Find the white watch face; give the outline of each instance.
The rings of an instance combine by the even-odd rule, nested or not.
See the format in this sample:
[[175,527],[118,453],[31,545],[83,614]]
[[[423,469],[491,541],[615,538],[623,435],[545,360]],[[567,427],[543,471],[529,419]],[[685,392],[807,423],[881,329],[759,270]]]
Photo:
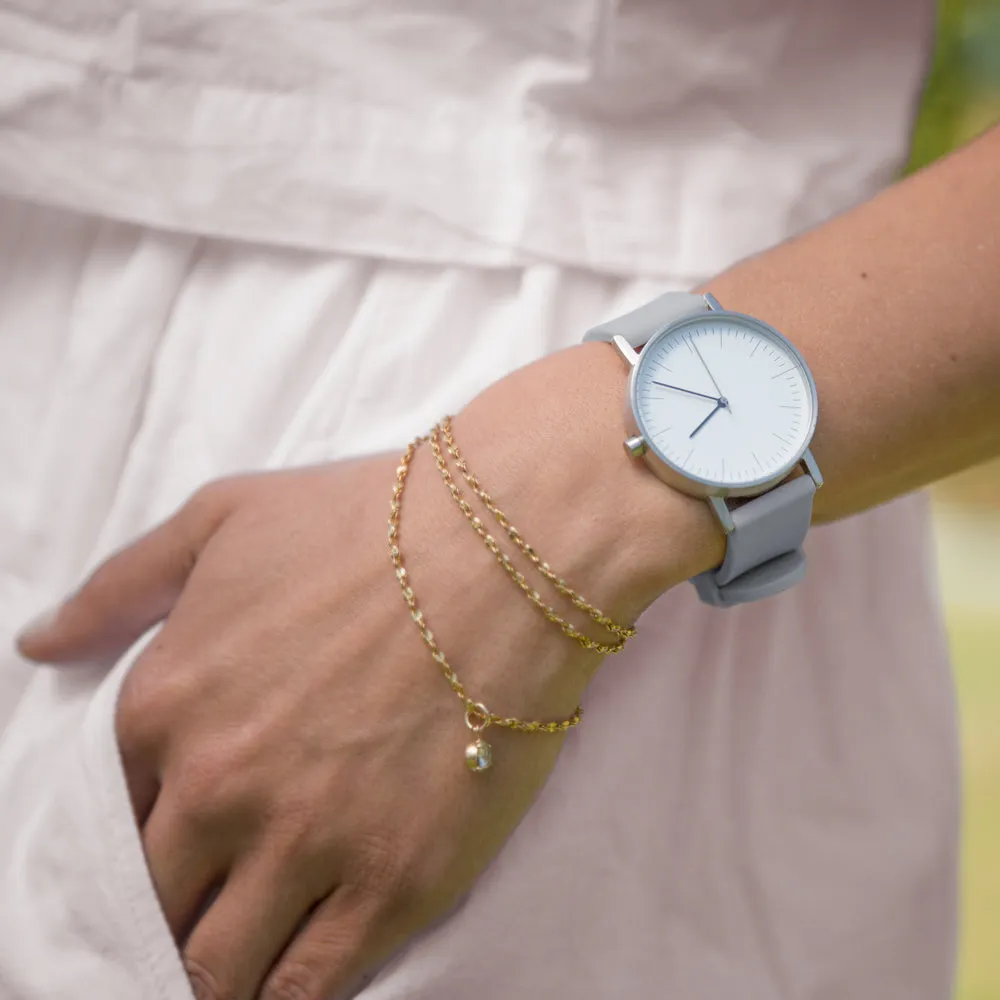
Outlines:
[[815,386],[804,360],[790,343],[775,330],[751,318],[727,312],[707,312],[674,325],[653,338],[641,352],[632,379],[632,403],[640,433],[657,456],[685,478],[710,487],[747,491],[782,477],[802,458],[815,428],[817,409]]

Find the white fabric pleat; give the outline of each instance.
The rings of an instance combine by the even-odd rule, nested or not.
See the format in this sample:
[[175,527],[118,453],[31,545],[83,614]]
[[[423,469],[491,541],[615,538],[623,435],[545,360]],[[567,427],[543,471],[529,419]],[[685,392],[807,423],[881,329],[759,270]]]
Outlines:
[[[6,1000],[191,1000],[147,875],[113,743],[113,702],[127,660],[109,669],[29,669],[9,651],[13,633],[29,614],[61,595],[96,561],[171,511],[204,481],[241,469],[315,462],[397,447],[507,370],[578,339],[580,331],[652,294],[652,286],[549,265],[488,270],[308,253],[175,235],[5,201],[0,204],[0,818],[0,995]],[[950,683],[929,568],[923,501],[917,496],[812,534],[807,582],[779,599],[722,613],[699,605],[689,586],[672,591],[644,617],[639,637],[587,692],[587,723],[571,735],[549,786],[464,905],[393,958],[362,994],[368,1000],[524,1000],[739,996],[756,1000],[938,1000],[947,993],[952,967],[957,809],[955,740]]]

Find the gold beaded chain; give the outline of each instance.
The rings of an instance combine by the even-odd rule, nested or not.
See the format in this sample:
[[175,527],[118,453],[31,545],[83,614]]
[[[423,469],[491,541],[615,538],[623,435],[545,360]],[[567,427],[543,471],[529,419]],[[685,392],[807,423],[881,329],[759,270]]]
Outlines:
[[559,734],[580,723],[584,711],[579,705],[569,718],[552,722],[526,721],[495,714],[471,698],[425,622],[424,616],[416,601],[403,560],[399,544],[399,530],[402,499],[411,462],[417,449],[427,438],[418,436],[407,448],[397,468],[388,521],[388,541],[391,560],[412,619],[449,685],[465,706],[465,722],[476,738],[465,750],[466,763],[472,771],[484,771],[492,765],[492,747],[482,739],[481,733],[490,725],[522,732]]
[[[637,635],[635,626],[619,624],[591,604],[581,595],[573,589],[541,558],[497,505],[468,466],[454,439],[450,415],[446,417],[431,431],[430,442],[442,477],[452,496],[474,528],[503,567],[528,597],[550,621],[559,626],[563,632],[586,648],[609,654],[620,652],[628,639]],[[612,644],[605,644],[592,640],[563,619],[543,601],[537,591],[532,588],[499,547],[463,496],[452,477],[438,445],[439,434],[459,470],[471,489],[521,552],[528,558],[541,575],[550,581],[558,592],[569,599],[574,606],[618,638]]]
[[[628,637],[635,632],[618,625],[594,608],[560,579],[533,551],[481,487],[473,487],[484,503],[523,552],[528,555],[543,574],[552,581],[558,590],[607,628],[618,636],[612,643],[605,643],[592,639],[558,614],[527,581],[483,524],[453,478],[439,443],[439,436],[443,438],[454,459],[457,450],[446,419],[433,428],[428,438],[437,466],[443,481],[455,502],[505,572],[548,621],[556,625],[568,637],[587,649],[606,655],[618,653],[623,649]],[[459,454],[456,463],[467,479],[475,479]]]

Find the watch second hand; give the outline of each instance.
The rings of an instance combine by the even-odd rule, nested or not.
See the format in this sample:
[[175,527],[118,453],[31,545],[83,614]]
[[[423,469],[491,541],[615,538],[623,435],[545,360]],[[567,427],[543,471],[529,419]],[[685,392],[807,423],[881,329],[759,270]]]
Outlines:
[[720,399],[725,399],[715,379],[699,351],[692,337],[688,340],[709,376],[718,394]]
[[710,399],[718,403],[720,398],[681,387],[664,383],[652,379],[652,384],[663,387],[676,390],[703,398]]

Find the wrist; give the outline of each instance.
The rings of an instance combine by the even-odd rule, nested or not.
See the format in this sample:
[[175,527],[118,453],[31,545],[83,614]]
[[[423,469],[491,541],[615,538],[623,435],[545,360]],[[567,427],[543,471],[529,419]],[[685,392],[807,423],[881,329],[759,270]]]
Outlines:
[[[706,504],[671,489],[624,453],[627,370],[607,344],[588,344],[552,355],[511,374],[476,397],[453,421],[456,443],[483,486],[531,546],[567,583],[618,623],[631,623],[666,589],[721,561],[725,541]],[[571,714],[601,657],[564,636],[506,581],[492,554],[475,535],[443,485],[429,448],[420,448],[414,458],[402,524],[402,547],[428,621],[477,699],[494,709],[502,705],[523,716],[560,719]],[[539,581],[537,587],[590,637],[606,643],[608,635]],[[502,530],[491,529],[504,548],[518,561]]]
[[633,620],[667,588],[719,563],[724,555],[724,538],[705,503],[666,486],[624,452],[627,369],[608,344],[587,344],[551,355],[508,376],[482,393],[456,418],[456,432],[473,466],[482,469],[501,505],[554,567],[606,612],[621,620]]

